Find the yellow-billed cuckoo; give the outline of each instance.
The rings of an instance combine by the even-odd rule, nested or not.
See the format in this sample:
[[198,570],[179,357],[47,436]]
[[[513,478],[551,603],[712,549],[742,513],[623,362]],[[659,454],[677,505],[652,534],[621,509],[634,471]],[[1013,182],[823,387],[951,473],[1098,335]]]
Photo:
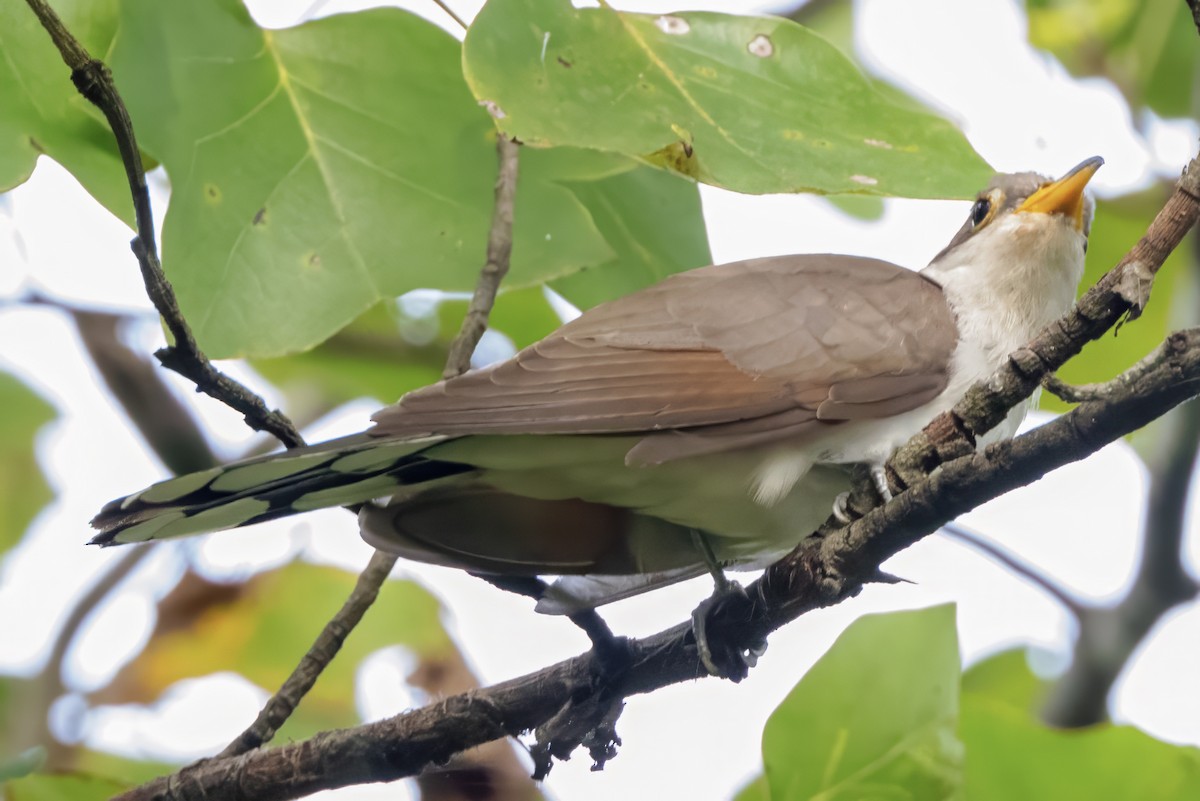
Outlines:
[[[366,433],[171,479],[107,505],[94,520],[99,544],[139,542],[236,527],[324,507],[367,502],[359,514],[362,535],[372,546],[407,558],[500,576],[563,575],[538,605],[541,612],[574,612],[705,572],[707,544],[723,566],[754,568],[773,561],[821,523],[850,480],[845,466],[863,462],[877,469],[903,443],[1072,304],[1080,280],[1092,210],[1084,188],[1103,160],[1092,157],[1056,182],[1032,173],[998,175],[978,196],[961,231],[919,274],[876,259],[837,255],[771,257],[693,270],[591,310],[505,362],[415,391],[376,414]],[[990,437],[1011,436],[1025,411],[1020,407]]]

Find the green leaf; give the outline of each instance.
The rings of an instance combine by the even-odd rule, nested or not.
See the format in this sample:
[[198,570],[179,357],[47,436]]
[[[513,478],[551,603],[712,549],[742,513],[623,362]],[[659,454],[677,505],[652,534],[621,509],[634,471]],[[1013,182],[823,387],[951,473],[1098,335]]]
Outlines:
[[[1069,383],[1076,384],[1107,381],[1126,369],[1153,350],[1174,327],[1196,323],[1195,278],[1190,272],[1186,249],[1177,249],[1166,261],[1156,277],[1150,300],[1142,315],[1088,346],[1059,371],[1059,376]],[[1081,293],[1089,288],[1133,247],[1144,233],[1165,199],[1162,187],[1112,200],[1098,200],[1089,240],[1086,271],[1081,286]],[[1045,406],[1056,412],[1070,407],[1047,393],[1043,393]]]
[[477,98],[490,108],[500,129],[532,146],[569,145],[616,151],[708,183],[750,193],[810,191],[934,197],[967,197],[992,175],[990,169],[949,122],[884,97],[842,52],[812,32],[782,18],[696,13],[656,16],[573,8],[569,0],[490,0],[472,23],[465,42],[464,72]]
[[1186,4],[1169,0],[1027,0],[1030,43],[1053,53],[1075,76],[1099,75],[1112,79],[1135,109],[1145,105],[1164,117],[1193,116],[1195,109],[1195,90],[1200,64],[1200,48],[1196,48],[1196,29]]
[[1101,799],[1108,801],[1190,801],[1200,797],[1200,750],[1163,743],[1132,727],[1104,725],[1082,730],[1053,730],[1035,721],[1026,713],[1000,701],[968,694],[963,698],[960,734],[967,749],[965,797],[970,801],[1011,801],[1015,799],[1054,799],[1058,801]]
[[[102,114],[78,93],[70,79],[70,73],[46,31],[26,3],[12,2],[0,4],[0,119],[0,193],[27,181],[40,154],[45,154],[67,168],[98,201],[127,224],[133,225],[133,208],[125,175],[113,135]],[[53,7],[76,38],[94,55],[104,58],[116,32],[117,0],[55,0]]]
[[735,801],[770,801],[771,797],[769,788],[765,776],[760,775],[753,780],[739,791],[735,797]]
[[39,769],[45,762],[47,754],[45,747],[41,746],[35,746],[25,750],[13,757],[6,759],[0,759],[0,782],[4,782],[30,774]]
[[3,788],[7,801],[106,801],[128,789],[128,785],[105,778],[73,773],[72,774],[32,775],[6,784]]
[[53,497],[35,458],[34,449],[35,436],[40,428],[55,417],[55,409],[11,375],[0,373],[0,407],[4,412],[0,417],[0,555],[19,541],[36,513]]
[[[232,669],[272,693],[282,684],[313,641],[323,624],[342,606],[355,584],[355,576],[340,570],[296,562],[255,577],[233,602],[206,609],[187,627],[160,633],[125,671],[118,681],[139,687],[140,693],[153,697],[178,680]],[[305,737],[325,729],[355,724],[353,687],[358,663],[366,656],[387,646],[402,645],[419,654],[436,654],[453,647],[440,622],[439,603],[420,586],[410,581],[387,581],[371,610],[354,630],[279,736],[284,739]]]
[[[469,292],[484,260],[497,168],[493,127],[462,81],[460,44],[433,24],[405,12],[387,8],[325,18],[289,30],[261,31],[236,0],[195,3],[182,0],[128,0],[122,4],[122,33],[112,59],[146,148],[161,158],[172,180],[173,197],[164,228],[164,264],[201,345],[212,356],[272,356],[313,347],[380,300],[422,287]],[[528,285],[614,258],[584,206],[557,179],[571,178],[539,167],[548,154],[525,152],[517,197],[510,287]]]
[[[342,403],[359,398],[374,398],[382,404],[392,403],[405,393],[441,379],[450,344],[459,330],[468,305],[467,299],[446,299],[435,303],[427,316],[413,316],[404,312],[405,304],[381,303],[311,351],[277,359],[254,360],[255,369],[287,394],[290,408],[300,410],[301,417],[315,417]],[[509,337],[518,349],[543,337],[561,324],[539,286],[500,292],[489,320],[489,327]]]
[[955,737],[960,667],[953,606],[941,606],[922,610],[865,616],[852,624],[803,678],[768,720],[762,737],[765,771],[772,801],[887,799],[933,800],[955,798],[961,781],[962,748]]
[[599,230],[616,253],[616,258],[592,268],[587,268],[550,282],[552,287],[578,307],[585,309],[651,285],[676,272],[708,265],[712,261],[697,187],[674,176],[646,167],[639,168],[599,180],[568,184],[587,208]]
[[1026,648],[1012,648],[992,655],[976,663],[964,672],[962,679],[962,692],[988,697],[996,701],[1007,703],[1017,709],[1032,713],[1036,710],[1045,694],[1047,684],[1030,670]]

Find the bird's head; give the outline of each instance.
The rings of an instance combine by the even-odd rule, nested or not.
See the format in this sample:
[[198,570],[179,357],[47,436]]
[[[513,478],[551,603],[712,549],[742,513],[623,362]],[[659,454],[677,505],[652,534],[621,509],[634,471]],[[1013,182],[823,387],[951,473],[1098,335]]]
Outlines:
[[988,298],[1020,316],[1043,318],[1060,315],[1072,302],[1084,268],[1084,257],[1094,209],[1093,200],[1084,189],[1104,160],[1098,157],[1087,159],[1056,181],[1035,173],[998,174],[977,196],[961,229],[923,272],[943,286],[952,299],[957,296],[974,305]]

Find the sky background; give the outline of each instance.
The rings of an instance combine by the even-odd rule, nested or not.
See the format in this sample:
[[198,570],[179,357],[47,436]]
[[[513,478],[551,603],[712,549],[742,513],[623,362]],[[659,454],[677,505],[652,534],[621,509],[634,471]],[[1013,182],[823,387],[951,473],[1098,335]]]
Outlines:
[[[851,619],[865,612],[957,602],[961,643],[967,663],[1011,644],[1031,644],[1040,650],[1034,666],[1045,672],[1062,666],[1069,649],[1070,620],[1050,597],[969,549],[935,535],[884,565],[915,584],[869,588],[854,600],[804,617],[773,636],[767,654],[748,680],[737,686],[712,680],[674,686],[630,701],[618,728],[625,745],[603,773],[590,773],[585,755],[555,767],[546,788],[558,798],[673,797],[727,799],[760,769],[759,736],[766,716]],[[1194,121],[1143,120],[1138,132],[1119,93],[1106,80],[1072,80],[1052,57],[1028,48],[1021,5],[1005,0],[990,2],[860,0],[855,4],[859,58],[959,123],[976,149],[1000,171],[1033,169],[1057,176],[1092,154],[1107,159],[1092,185],[1103,196],[1147,186],[1158,175],[1175,175],[1192,155],[1199,131]],[[0,305],[0,367],[15,372],[55,404],[61,417],[39,436],[39,458],[58,495],[28,540],[0,565],[0,671],[27,674],[40,670],[52,631],[72,601],[62,587],[81,587],[114,556],[86,546],[88,520],[103,503],[165,476],[163,470],[105,394],[80,350],[69,318],[48,308]],[[1117,597],[1132,572],[1145,478],[1129,447],[1119,444],[967,515],[964,522],[1088,599]],[[32,180],[0,199],[0,300],[34,287],[59,300],[143,314],[146,321],[132,334],[147,353],[163,343],[128,246],[130,231],[88,197],[60,167],[43,159]],[[357,571],[370,555],[349,517],[335,510],[178,544],[147,560],[119,594],[95,612],[94,623],[72,654],[74,685],[82,691],[102,685],[146,638],[164,575],[182,570],[180,552],[195,555],[211,576],[234,577],[295,555]],[[819,198],[796,196],[749,197],[701,187],[715,261],[802,252],[838,252],[880,257],[918,269],[945,245],[968,213],[965,202],[889,200],[879,222],[853,220]],[[587,649],[583,636],[565,621],[533,615],[526,600],[508,596],[454,571],[403,563],[398,573],[418,578],[445,602],[447,624],[485,684],[531,671]],[[88,737],[94,744],[147,757],[190,759],[216,751],[251,720],[266,695],[237,676],[225,675],[178,685],[156,708],[105,709],[88,719]],[[1169,614],[1137,656],[1115,691],[1115,716],[1171,741],[1200,744],[1200,611],[1193,603]],[[604,616],[619,634],[648,634],[684,620],[711,585],[698,580],[608,607]],[[366,715],[380,718],[420,702],[403,685],[412,660],[397,648],[371,658],[361,672],[357,696]],[[254,439],[236,415],[170,376],[229,457],[245,450]],[[369,4],[259,0],[248,5],[260,23],[273,28]],[[376,403],[354,404],[305,432],[311,441],[363,429]],[[750,13],[768,4],[725,2],[663,3],[646,1],[613,4],[639,12],[700,8]],[[272,406],[283,401],[243,366],[221,365],[263,392]],[[339,791],[338,797],[398,797],[398,786]],[[1200,520],[1192,503],[1189,568],[1200,558]],[[154,183],[157,219],[161,221],[168,190],[161,176]],[[431,3],[407,6],[445,20]],[[478,4],[452,3],[468,19]]]

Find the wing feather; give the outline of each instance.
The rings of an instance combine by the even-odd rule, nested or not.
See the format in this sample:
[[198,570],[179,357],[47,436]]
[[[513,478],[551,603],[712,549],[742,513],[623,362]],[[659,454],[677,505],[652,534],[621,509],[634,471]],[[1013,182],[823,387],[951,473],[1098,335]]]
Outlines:
[[[816,255],[767,258],[705,268],[675,275],[657,285],[589,311],[505,362],[407,394],[400,402],[376,414],[373,436],[456,435],[491,433],[647,433],[677,431],[690,436],[670,441],[695,442],[706,436],[731,443],[762,440],[779,421],[797,435],[820,429],[826,423],[896,414],[928,402],[944,389],[958,330],[939,286],[922,276],[884,261],[848,256]],[[708,452],[724,448],[717,442],[693,446]],[[671,448],[647,443],[647,453]]]

